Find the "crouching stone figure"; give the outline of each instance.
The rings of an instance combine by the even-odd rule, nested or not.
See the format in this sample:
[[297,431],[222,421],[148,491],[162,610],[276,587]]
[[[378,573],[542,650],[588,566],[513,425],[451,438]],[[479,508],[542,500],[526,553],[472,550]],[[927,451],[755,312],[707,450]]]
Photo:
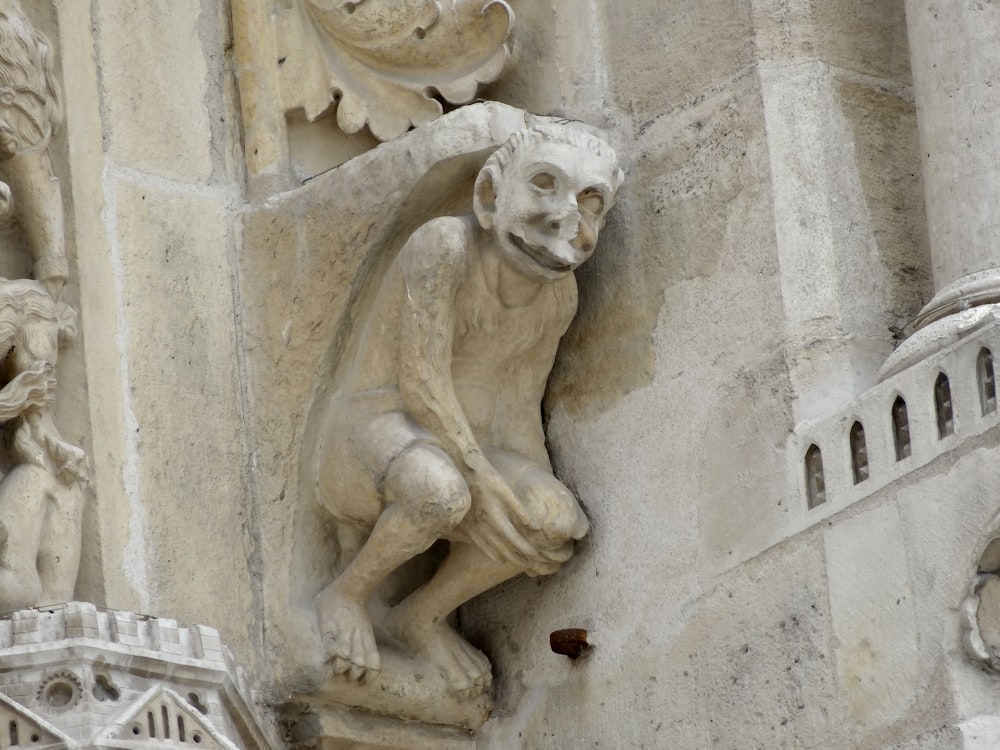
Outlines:
[[586,535],[588,522],[572,493],[554,476],[545,447],[540,405],[559,341],[577,309],[577,292],[573,270],[590,257],[623,178],[615,152],[602,140],[572,126],[545,125],[517,132],[489,158],[475,182],[474,216],[436,218],[417,229],[395,257],[349,337],[312,459],[319,501],[340,523],[342,549],[351,561],[317,597],[315,605],[324,646],[336,672],[358,680],[381,667],[367,600],[388,574],[441,539],[450,540],[450,552],[430,579],[391,610],[381,625],[397,640],[438,667],[457,696],[472,696],[490,687],[488,659],[448,626],[447,616],[461,604],[517,574],[549,575],[572,555],[574,541]]

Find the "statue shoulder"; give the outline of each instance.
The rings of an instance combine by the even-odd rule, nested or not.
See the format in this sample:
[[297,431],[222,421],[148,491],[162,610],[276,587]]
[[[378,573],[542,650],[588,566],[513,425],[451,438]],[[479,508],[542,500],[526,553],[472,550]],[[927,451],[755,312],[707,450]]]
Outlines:
[[401,252],[401,259],[406,267],[415,268],[426,268],[432,266],[463,266],[467,261],[475,230],[473,222],[466,217],[445,216],[433,219],[422,225],[412,234]]

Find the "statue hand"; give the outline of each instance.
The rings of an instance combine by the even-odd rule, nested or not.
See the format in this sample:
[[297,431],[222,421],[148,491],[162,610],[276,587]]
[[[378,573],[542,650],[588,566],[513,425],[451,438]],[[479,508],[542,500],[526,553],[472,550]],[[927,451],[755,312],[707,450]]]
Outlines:
[[55,401],[56,379],[52,364],[45,362],[36,362],[33,366],[17,375],[9,385],[24,393],[24,407],[43,407],[50,406]]
[[547,572],[546,559],[524,536],[514,524],[533,529],[534,522],[510,486],[496,470],[490,467],[477,469],[469,482],[473,498],[472,508],[463,525],[464,530],[485,555],[497,563],[508,563],[529,572]]

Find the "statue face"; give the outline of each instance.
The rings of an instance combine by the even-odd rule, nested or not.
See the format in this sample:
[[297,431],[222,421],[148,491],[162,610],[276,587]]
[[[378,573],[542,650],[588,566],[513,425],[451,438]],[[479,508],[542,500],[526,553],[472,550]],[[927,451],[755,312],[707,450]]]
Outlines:
[[614,195],[611,168],[604,158],[586,149],[559,143],[545,143],[544,146],[527,144],[517,151],[495,187],[496,193],[492,224],[502,256],[515,270],[528,277],[543,281],[553,281],[569,274],[593,254],[606,213],[611,206]]

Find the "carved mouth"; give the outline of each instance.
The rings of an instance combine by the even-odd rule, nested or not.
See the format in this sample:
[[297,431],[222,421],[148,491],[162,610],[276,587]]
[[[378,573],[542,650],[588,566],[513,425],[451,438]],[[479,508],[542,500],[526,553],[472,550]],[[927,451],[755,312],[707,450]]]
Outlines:
[[534,260],[538,264],[548,269],[561,272],[572,270],[572,265],[566,263],[553,257],[546,248],[529,243],[521,237],[510,232],[508,236],[510,240],[516,247]]

